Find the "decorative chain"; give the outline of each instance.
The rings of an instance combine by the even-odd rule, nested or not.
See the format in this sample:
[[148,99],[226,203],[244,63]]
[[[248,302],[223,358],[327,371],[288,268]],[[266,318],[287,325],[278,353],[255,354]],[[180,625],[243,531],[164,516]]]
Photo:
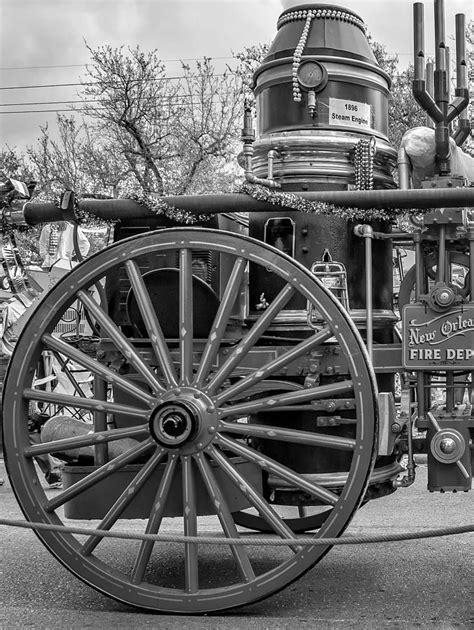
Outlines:
[[376,144],[374,136],[369,138],[359,140],[355,148],[354,158],[355,164],[355,186],[357,190],[372,190],[374,187],[373,174],[374,164],[374,160],[376,149]]
[[306,14],[306,19],[300,39],[295,49],[293,57],[292,75],[293,97],[294,102],[301,102],[302,96],[297,75],[298,68],[301,61],[301,59],[307,40],[311,26],[312,21],[316,14],[316,11],[309,10],[305,12]]
[[59,235],[60,229],[57,223],[53,223],[50,227],[50,232],[48,242],[48,254],[51,256],[55,256],[58,249],[59,241]]

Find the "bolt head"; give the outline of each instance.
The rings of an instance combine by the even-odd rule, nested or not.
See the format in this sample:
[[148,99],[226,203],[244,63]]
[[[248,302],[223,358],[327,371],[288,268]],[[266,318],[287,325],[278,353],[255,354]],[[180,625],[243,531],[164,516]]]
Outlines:
[[447,438],[442,439],[439,444],[439,447],[442,452],[446,454],[450,454],[454,452],[457,446],[455,440],[449,437],[445,437]]
[[449,303],[451,297],[450,292],[446,291],[441,291],[438,296],[439,301],[442,303]]
[[453,291],[448,287],[443,287],[434,291],[433,298],[435,303],[441,307],[445,307],[449,306],[453,303],[455,299],[455,295]]

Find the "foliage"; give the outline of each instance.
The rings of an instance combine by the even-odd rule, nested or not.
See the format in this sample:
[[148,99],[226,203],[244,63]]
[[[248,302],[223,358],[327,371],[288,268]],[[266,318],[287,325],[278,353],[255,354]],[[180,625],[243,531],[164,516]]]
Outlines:
[[427,125],[427,115],[418,105],[413,97],[411,88],[414,77],[414,68],[411,64],[406,70],[396,76],[393,81],[389,103],[389,140],[394,147],[398,147],[405,132],[410,129],[415,127]]
[[122,157],[142,192],[153,192],[160,195],[200,191],[199,183],[206,169],[210,171],[215,159],[227,160],[234,154],[237,116],[242,93],[241,81],[229,72],[217,77],[209,59],[196,63],[195,68],[182,63],[182,77],[174,82],[165,76],[165,68],[156,50],[146,54],[138,49],[115,49],[104,45],[95,50],[89,49],[92,61],[88,69],[87,81],[83,83],[83,94],[93,105],[87,105],[86,112],[95,123],[99,136],[108,137],[118,155]]
[[6,175],[11,178],[26,182],[35,180],[34,170],[28,165],[26,157],[22,154],[19,153],[14,149],[7,146],[0,150],[0,170]]
[[234,54],[234,58],[239,62],[234,72],[242,81],[244,91],[244,95],[247,101],[253,104],[254,102],[253,87],[253,75],[262,62],[269,49],[269,44],[258,44],[250,47],[246,47],[241,51]]
[[88,47],[92,62],[87,68],[87,76],[83,84],[83,96],[91,103],[86,106],[86,114],[96,123],[99,132],[109,137],[118,151],[122,154],[142,189],[163,194],[164,190],[162,171],[162,163],[172,148],[170,122],[177,111],[177,86],[166,79],[165,66],[159,59],[156,50],[145,55],[138,47],[134,49],[114,48],[106,44],[95,49]]
[[[474,84],[474,19],[469,22],[469,23],[466,29],[467,49],[468,47],[467,60],[467,79],[468,83],[471,87],[471,97],[472,95],[472,87]],[[474,132],[473,128],[474,118],[474,100],[471,100],[469,107],[468,106],[467,116],[471,123],[471,134],[462,147],[464,151],[474,158]]]
[[212,185],[218,171],[215,167],[219,165],[225,180],[226,174],[225,164],[235,159],[240,128],[240,121],[242,109],[242,83],[236,75],[228,71],[218,78],[208,58],[201,62],[197,62],[194,70],[188,65],[182,64],[183,78],[179,83],[178,97],[181,101],[177,117],[173,125],[173,137],[174,151],[171,156],[170,173],[178,174],[180,179],[171,186],[179,194],[203,191],[201,184],[207,181]]
[[37,181],[37,188],[45,198],[57,198],[65,190],[74,190],[80,194],[114,196],[120,182],[127,178],[128,168],[107,143],[98,138],[91,127],[83,121],[79,122],[74,116],[65,116],[58,114],[57,119],[56,140],[51,136],[48,124],[40,128],[41,134],[35,147],[31,146],[26,150],[30,165],[33,167]]

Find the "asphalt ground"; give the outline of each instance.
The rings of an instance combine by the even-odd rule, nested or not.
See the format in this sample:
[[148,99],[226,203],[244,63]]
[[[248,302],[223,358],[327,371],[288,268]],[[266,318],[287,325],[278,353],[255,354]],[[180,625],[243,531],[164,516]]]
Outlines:
[[[474,534],[467,534],[422,540],[334,547],[318,565],[297,581],[271,597],[231,612],[205,616],[158,615],[136,610],[106,597],[79,581],[55,560],[30,530],[0,526],[0,626],[2,630],[21,628],[62,629],[75,628],[197,628],[216,629],[347,628],[377,629],[382,628],[474,628]],[[347,531],[347,535],[384,534],[465,525],[474,522],[473,493],[430,494],[426,489],[426,466],[420,463],[415,484],[390,496],[372,501],[358,512]],[[7,480],[0,488],[0,517],[11,519],[23,518]],[[6,478],[4,463],[0,459],[0,477]]]

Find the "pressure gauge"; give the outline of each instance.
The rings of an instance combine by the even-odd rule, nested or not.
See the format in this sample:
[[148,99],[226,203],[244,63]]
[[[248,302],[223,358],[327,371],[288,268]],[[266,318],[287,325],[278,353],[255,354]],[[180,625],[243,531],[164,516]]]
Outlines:
[[307,90],[311,90],[318,92],[325,88],[328,81],[328,75],[324,66],[318,62],[313,60],[306,60],[301,62],[297,71],[297,76],[300,86]]

